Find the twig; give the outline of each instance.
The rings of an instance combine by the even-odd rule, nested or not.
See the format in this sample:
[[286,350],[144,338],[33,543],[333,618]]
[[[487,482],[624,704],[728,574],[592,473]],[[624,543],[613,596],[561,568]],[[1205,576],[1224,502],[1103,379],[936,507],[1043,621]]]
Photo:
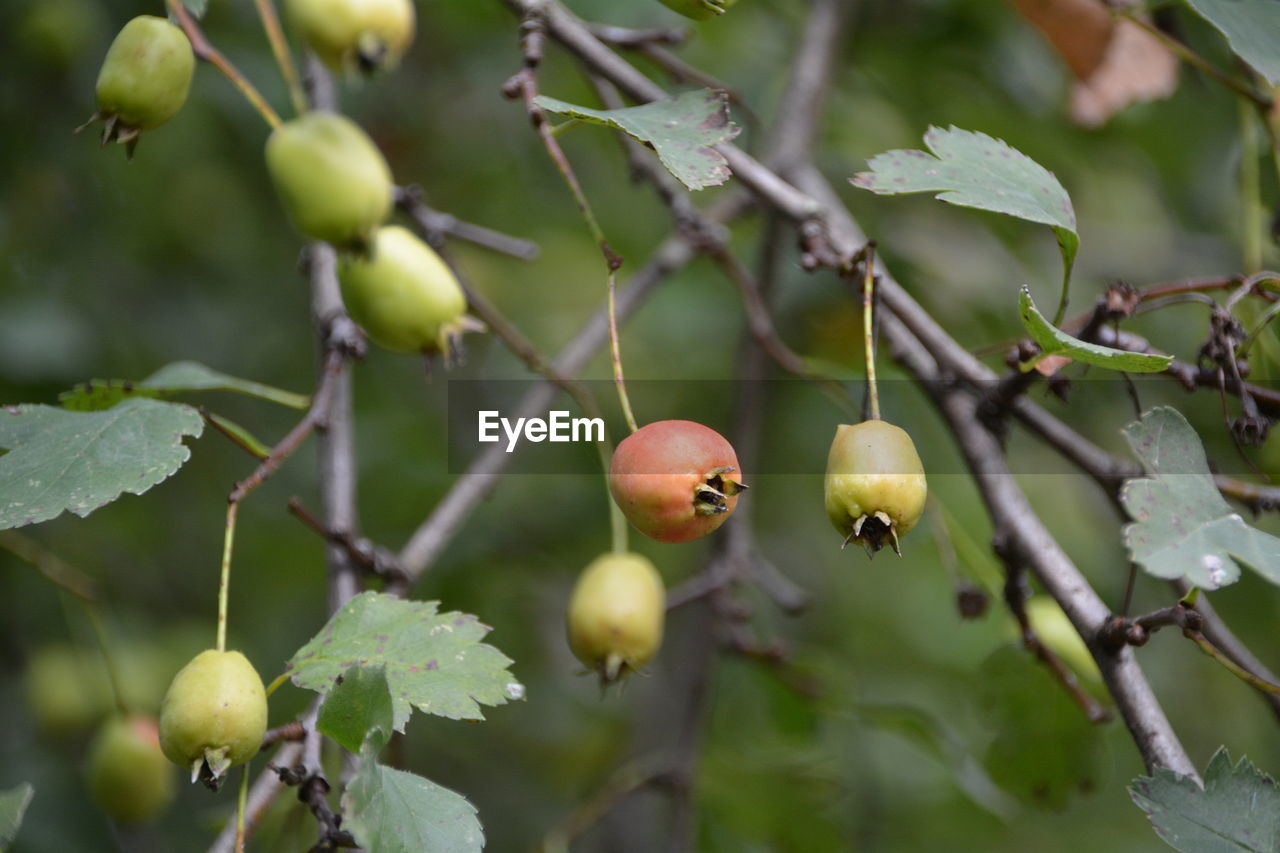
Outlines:
[[300,421],[272,448],[271,452],[249,476],[237,483],[228,498],[229,503],[236,504],[242,501],[276,471],[280,465],[294,453],[305,439],[320,425],[329,421],[331,417],[330,409],[336,392],[336,387],[347,356],[337,348],[326,353],[319,384],[313,397],[310,408]]
[[464,221],[450,214],[435,210],[425,203],[421,188],[416,185],[395,188],[395,201],[421,228],[428,243],[436,249],[440,248],[446,235],[522,260],[534,260],[540,255],[540,247],[533,241],[511,236],[487,227]]
[[165,0],[170,12],[176,19],[191,43],[194,54],[200,59],[208,62],[219,70],[241,93],[266,121],[273,128],[278,127],[283,121],[252,83],[219,51],[207,40],[198,24],[185,7],[181,0]]
[[1109,721],[1113,716],[1090,693],[1081,686],[1074,673],[1039,638],[1030,622],[1025,605],[1028,596],[1022,564],[1015,549],[1009,547],[1007,538],[1001,537],[996,540],[994,550],[1006,564],[1007,576],[1004,588],[1004,600],[1018,623],[1024,645],[1044,663],[1054,677],[1064,688],[1090,721],[1095,724]]
[[346,553],[351,562],[370,574],[392,581],[404,582],[405,574],[394,554],[387,549],[376,545],[367,539],[355,537],[351,532],[331,530],[304,507],[297,497],[291,497],[288,504],[289,511],[298,518],[308,527],[330,543],[341,547]]
[[302,721],[296,720],[268,730],[264,734],[261,748],[264,749],[278,742],[301,741],[305,739],[307,732],[306,725]]

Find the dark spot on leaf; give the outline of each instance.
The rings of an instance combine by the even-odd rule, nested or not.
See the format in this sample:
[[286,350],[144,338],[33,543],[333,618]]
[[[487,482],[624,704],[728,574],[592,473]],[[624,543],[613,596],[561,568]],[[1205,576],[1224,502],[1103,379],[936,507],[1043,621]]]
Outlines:
[[438,663],[436,659],[432,659],[425,664],[425,669],[429,671],[436,670],[438,669]]

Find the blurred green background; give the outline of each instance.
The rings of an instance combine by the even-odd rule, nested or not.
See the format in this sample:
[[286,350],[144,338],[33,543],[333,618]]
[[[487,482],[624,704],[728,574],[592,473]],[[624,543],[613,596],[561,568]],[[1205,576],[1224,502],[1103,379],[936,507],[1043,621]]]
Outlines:
[[[1065,701],[1025,654],[1007,656],[1011,622],[996,600],[984,619],[961,621],[946,549],[923,524],[899,558],[842,551],[822,512],[820,473],[757,476],[737,513],[750,518],[761,551],[814,597],[807,613],[785,618],[753,592],[754,630],[793,649],[791,675],[726,654],[705,681],[709,703],[696,788],[701,851],[1165,850],[1123,788],[1143,767],[1121,723],[1104,726],[1084,770],[1037,789],[1035,778],[1063,745],[1041,736],[983,770],[988,751]],[[0,402],[55,402],[57,393],[91,377],[136,379],[180,358],[300,392],[313,386],[313,342],[296,238],[273,197],[261,158],[267,128],[222,77],[202,65],[183,113],[142,140],[134,162],[71,130],[92,114],[96,69],[115,30],[134,15],[162,9],[121,0],[6,0],[0,21]],[[968,347],[1017,337],[1016,288],[1027,282],[1042,305],[1052,305],[1060,270],[1049,229],[917,198],[885,199],[851,189],[844,180],[880,150],[916,146],[929,124],[979,130],[1004,139],[1056,173],[1073,198],[1083,240],[1072,295],[1080,308],[1118,277],[1139,284],[1241,270],[1238,105],[1224,89],[1186,71],[1173,98],[1124,111],[1101,130],[1081,130],[1064,117],[1069,77],[1040,37],[1005,4],[984,0],[882,0],[857,4],[820,137],[818,158],[906,287]],[[563,475],[511,475],[477,511],[413,593],[480,616],[528,689],[528,701],[490,710],[481,725],[415,716],[402,749],[407,767],[466,795],[478,808],[493,851],[526,850],[632,759],[671,751],[686,720],[686,687],[708,641],[705,609],[677,610],[652,673],[603,698],[566,649],[561,615],[576,572],[609,544],[607,507],[594,453],[584,447]],[[520,64],[515,21],[497,0],[418,4],[419,38],[396,75],[342,86],[342,104],[381,144],[400,183],[421,183],[435,208],[538,242],[543,254],[532,264],[457,246],[470,279],[548,353],[562,347],[605,295],[598,254],[521,109],[498,91]],[[210,429],[182,471],[147,494],[25,531],[101,583],[113,637],[154,657],[140,691],[154,695],[185,658],[212,640],[225,496],[252,462]],[[15,851],[201,850],[234,807],[234,793],[188,787],[157,825],[119,835],[90,807],[81,777],[86,735],[41,731],[23,697],[23,671],[41,648],[73,642],[89,667],[101,667],[83,611],[23,563],[0,551],[0,789],[30,780],[37,790]],[[398,549],[454,481],[444,455],[448,381],[526,378],[524,366],[491,337],[472,336],[466,366],[424,382],[420,362],[374,350],[355,370],[361,516],[367,536]],[[284,509],[292,494],[316,507],[313,449],[307,447],[249,500],[239,516],[230,635],[269,681],[326,620],[322,544]],[[629,378],[731,380],[743,323],[736,292],[709,262],[699,260],[664,284],[622,335]],[[1222,742],[1273,772],[1280,768],[1274,716],[1247,688],[1169,631],[1139,652],[1167,712],[1200,767]],[[1117,519],[1101,491],[1016,430],[1009,451],[1013,468],[1065,547],[1112,607],[1119,607],[1127,572]],[[681,55],[732,85],[768,124],[808,5],[800,0],[745,0],[723,19],[696,25]],[[915,436],[965,577],[992,577],[988,521],[946,431],[921,394],[905,382],[888,382],[884,414]],[[611,133],[586,127],[562,138],[612,243],[634,271],[671,226],[649,187],[632,183]],[[777,298],[777,325],[794,348],[861,377],[860,312],[833,276],[804,274],[789,252]],[[765,469],[817,472],[841,412],[813,389],[792,381],[778,386],[765,412]],[[210,37],[283,111],[288,104],[250,3],[213,0],[204,24]],[[587,833],[576,850],[664,851],[671,819],[668,791],[639,792]],[[1126,452],[1118,431],[1133,415],[1123,384],[1076,372],[1077,397],[1045,404],[1109,449]],[[1278,666],[1276,592],[1251,573],[1212,600],[1269,665]],[[1144,404],[1173,401],[1201,431],[1212,458],[1233,471],[1243,468],[1224,436],[1218,399],[1154,381],[1141,383]],[[1183,305],[1133,324],[1165,349],[1192,360],[1209,326],[1204,308]],[[697,415],[731,436],[732,398],[707,400],[694,392],[645,396],[640,420]],[[571,0],[585,18],[645,28],[688,23],[651,0]],[[315,822],[288,796],[251,848],[305,851],[314,842]],[[202,400],[269,441],[290,427],[294,413],[226,395]],[[632,537],[673,585],[701,569],[712,543],[662,546]],[[575,65],[550,49],[542,91],[572,102],[594,103]],[[1213,31],[1181,12],[1181,35],[1220,64],[1231,62]],[[290,720],[310,698],[291,686],[272,697],[272,725]],[[1135,610],[1169,604],[1168,587],[1140,577]],[[752,260],[760,224],[750,219],[735,230],[738,250]],[[1004,769],[1033,779],[1023,798],[998,788]],[[1266,382],[1275,372],[1264,352],[1253,374]],[[1263,466],[1280,473],[1280,451],[1262,450]],[[587,376],[606,380],[609,363],[597,357]],[[1036,691],[1042,703],[1018,706],[1015,691]],[[1275,202],[1274,170],[1266,167],[1263,195]],[[1069,704],[1062,729],[1080,733]]]

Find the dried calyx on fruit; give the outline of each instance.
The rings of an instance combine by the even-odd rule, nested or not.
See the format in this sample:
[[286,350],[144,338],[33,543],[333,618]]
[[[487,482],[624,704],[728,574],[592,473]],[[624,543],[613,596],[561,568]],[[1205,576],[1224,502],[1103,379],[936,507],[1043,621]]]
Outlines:
[[102,725],[90,747],[86,770],[89,791],[96,805],[112,819],[123,824],[145,823],[155,818],[169,806],[175,796],[174,769],[160,749],[156,721],[150,717],[134,716],[112,716]]
[[857,540],[873,555],[887,542],[900,554],[899,539],[915,526],[924,511],[927,489],[923,465],[910,437],[903,429],[875,418],[855,425],[840,424],[830,449],[824,483],[826,512],[832,523],[845,539],[844,545]]
[[594,560],[581,574],[573,590],[567,614],[567,633],[570,646],[576,657],[598,675],[602,685],[612,683],[651,660],[661,645],[665,615],[665,589],[660,574],[648,559],[636,553],[605,553]]
[[197,778],[216,791],[227,769],[248,761],[259,751],[267,722],[267,703],[263,683],[255,668],[240,652],[209,649],[200,653],[176,675],[162,703],[159,721],[159,738],[164,753],[172,762],[191,770],[193,783]]
[[96,121],[104,121],[102,144],[118,142],[126,145],[126,152],[131,158],[142,131],[157,127],[172,118],[186,102],[194,70],[195,60],[190,41],[182,30],[163,18],[145,15],[133,18],[121,29],[109,48],[96,81],[97,112],[80,130]]
[[672,543],[689,541],[710,533],[721,525],[736,508],[738,494],[747,488],[741,481],[736,455],[730,443],[714,430],[692,421],[668,420],[648,424],[626,438],[617,447],[610,466],[609,483],[612,495],[625,516],[641,532],[658,541]]
[[265,156],[269,174],[286,211],[299,232],[309,238],[326,241],[342,249],[366,250],[375,230],[390,214],[393,198],[391,173],[385,158],[371,139],[356,123],[341,115],[323,112],[312,112],[276,127],[266,143]]
[[465,314],[466,297],[449,267],[429,246],[402,226],[384,226],[377,231],[367,255],[345,257],[339,265],[339,276],[346,306],[352,318],[364,328],[370,339],[386,349],[404,353],[443,354],[448,365],[457,362],[461,353],[461,337],[466,331],[483,331],[484,325]]
[[364,73],[393,69],[412,42],[415,32],[415,14],[412,0],[287,0],[285,8],[288,19],[298,30],[305,42],[328,67],[335,71],[357,70]]

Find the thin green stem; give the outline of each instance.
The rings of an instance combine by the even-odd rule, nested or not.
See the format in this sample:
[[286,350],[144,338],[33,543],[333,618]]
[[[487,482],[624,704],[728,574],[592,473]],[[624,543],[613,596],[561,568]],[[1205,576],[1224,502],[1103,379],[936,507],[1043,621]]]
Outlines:
[[1074,263],[1074,257],[1068,258],[1064,253],[1063,260],[1064,264],[1062,282],[1059,302],[1054,316],[1053,325],[1060,328],[1064,320],[1067,311],[1069,300],[1069,286]]
[[243,853],[246,839],[245,821],[250,763],[246,763],[242,769],[242,776],[237,799],[235,848],[236,853]]
[[279,126],[283,121],[257,89],[225,56],[210,44],[195,20],[186,9],[181,0],[166,0],[167,6],[187,36],[197,57],[208,62],[220,71],[241,93],[246,99],[273,129]]
[[611,535],[611,550],[615,553],[626,553],[628,549],[628,524],[620,508],[613,498],[610,484],[611,456],[613,450],[606,434],[606,440],[596,444],[602,470],[610,519]]
[[1241,667],[1221,652],[1198,631],[1187,630],[1185,635],[1194,642],[1207,654],[1243,681],[1264,692],[1275,694],[1280,694],[1280,686],[1258,676]]
[[636,432],[638,428],[626,388],[621,356],[616,314],[616,270],[610,269],[608,275],[608,294],[607,307],[611,352],[611,358],[617,391],[625,419],[631,432]]
[[283,79],[288,89],[295,114],[300,115],[308,111],[309,107],[305,91],[280,24],[280,19],[271,0],[255,0],[255,4],[265,32]]
[[866,371],[870,409],[870,420],[880,420],[880,409],[875,361],[874,310],[875,303],[874,292],[875,279],[874,266],[875,256],[874,249],[869,247],[863,262],[864,268],[863,291],[863,317]]
[[219,586],[216,649],[220,652],[225,651],[232,549],[239,502],[229,502],[227,512],[224,534],[224,547],[222,556]]
[[1263,314],[1258,318],[1237,349],[1237,357],[1246,358],[1259,335],[1276,316],[1280,315],[1280,301],[1271,304]]
[[288,681],[290,673],[286,671],[275,678],[265,689],[265,695],[269,697],[280,687]]
[[104,660],[110,688],[113,696],[115,706],[121,715],[127,716],[130,710],[126,702],[121,688],[122,682],[116,660],[110,649],[110,646],[100,614],[95,603],[88,600],[83,601],[90,625]]
[[1263,268],[1263,237],[1262,206],[1260,192],[1261,175],[1258,160],[1259,155],[1255,123],[1255,110],[1241,100],[1238,110],[1241,146],[1240,186],[1242,223],[1242,254],[1243,268],[1246,273],[1255,273]]

